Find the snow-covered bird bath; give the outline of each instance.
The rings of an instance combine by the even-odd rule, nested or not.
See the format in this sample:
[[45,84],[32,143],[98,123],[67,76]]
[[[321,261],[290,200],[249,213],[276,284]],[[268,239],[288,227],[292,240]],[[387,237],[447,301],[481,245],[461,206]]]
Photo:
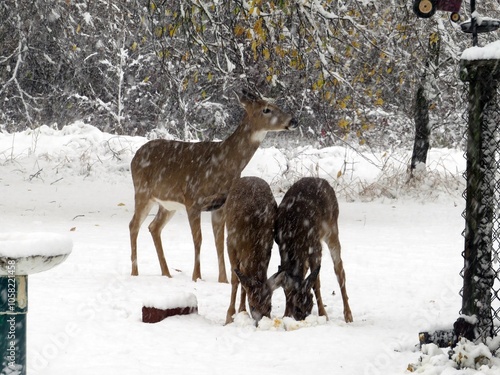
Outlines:
[[0,239],[0,356],[2,360],[0,364],[1,374],[10,374],[23,375],[27,374],[26,357],[26,316],[28,308],[28,275],[49,270],[62,262],[70,255],[72,248],[72,240],[66,236],[48,233],[1,233]]

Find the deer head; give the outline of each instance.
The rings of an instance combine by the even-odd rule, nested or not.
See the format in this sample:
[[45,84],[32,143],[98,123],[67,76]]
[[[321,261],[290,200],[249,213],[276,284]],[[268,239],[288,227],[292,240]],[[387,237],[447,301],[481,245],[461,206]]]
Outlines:
[[305,280],[290,275],[284,272],[286,276],[283,279],[283,288],[284,288],[288,306],[292,307],[290,313],[293,318],[297,320],[304,320],[309,314],[310,316],[314,304],[313,297],[311,290],[318,277],[320,271],[320,267],[316,267]]
[[257,324],[262,318],[263,316],[270,317],[272,305],[271,306],[272,292],[282,285],[284,280],[285,274],[281,272],[276,273],[263,283],[255,278],[243,274],[237,269],[234,270],[242,286],[245,290],[247,294],[250,312],[250,314]]
[[[253,119],[253,122],[266,127],[263,130],[262,139],[257,139],[261,142],[267,131],[274,131],[293,130],[297,128],[298,124],[296,119],[285,113],[276,106],[272,100],[263,98],[244,90],[243,89],[242,94],[239,98],[240,103],[245,110],[248,117]],[[256,134],[257,138],[261,134]]]

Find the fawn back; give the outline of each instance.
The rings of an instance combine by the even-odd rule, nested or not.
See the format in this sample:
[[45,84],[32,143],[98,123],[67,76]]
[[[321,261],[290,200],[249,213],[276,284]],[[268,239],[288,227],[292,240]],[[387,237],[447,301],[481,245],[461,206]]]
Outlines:
[[[327,316],[321,297],[319,272],[321,267],[322,251],[321,241],[325,241],[329,249],[334,264],[334,268],[341,290],[344,306],[344,317],[346,322],[352,321],[352,316],[348,302],[348,298],[345,286],[345,274],[341,257],[341,248],[338,236],[338,223],[339,207],[334,190],[326,180],[319,178],[307,177],[299,180],[288,190],[278,208],[276,223],[275,239],[279,247],[281,259],[280,270],[286,273],[284,284],[286,303],[285,316],[291,316],[300,321],[312,312],[313,298],[310,289],[314,290],[318,306],[319,315]],[[312,271],[306,279],[307,270]]]
[[251,316],[258,322],[264,316],[270,317],[272,292],[280,285],[280,278],[275,275],[268,280],[267,272],[272,250],[274,227],[277,205],[268,183],[258,177],[243,177],[236,181],[231,188],[224,207],[227,232],[227,248],[232,270],[231,277],[232,289],[230,303],[226,318],[226,324],[232,322],[232,317],[235,312],[235,301],[239,282],[242,286],[239,311],[246,311],[246,305],[245,296],[247,296]]

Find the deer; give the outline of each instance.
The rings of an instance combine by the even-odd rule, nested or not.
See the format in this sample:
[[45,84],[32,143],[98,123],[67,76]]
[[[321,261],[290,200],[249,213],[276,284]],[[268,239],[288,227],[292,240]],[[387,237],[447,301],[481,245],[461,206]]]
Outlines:
[[223,141],[188,142],[159,139],[149,141],[138,149],[131,162],[131,172],[135,194],[134,214],[129,224],[131,248],[132,276],[138,276],[137,249],[137,240],[140,228],[153,206],[158,203],[158,211],[148,227],[157,253],[162,275],[171,277],[164,254],[161,236],[162,230],[178,209],[186,208],[194,246],[194,267],[192,275],[193,282],[201,278],[200,253],[202,240],[201,225],[201,211],[211,211],[212,223],[217,252],[219,272],[218,281],[227,283],[224,256],[224,220],[221,208],[234,181],[240,177],[241,173],[252,157],[269,131],[294,130],[298,125],[297,121],[289,114],[282,110],[271,101],[251,93],[244,91],[238,100],[245,111],[244,117],[233,133]]
[[268,279],[267,272],[274,242],[274,226],[277,209],[276,201],[267,182],[257,177],[242,177],[232,185],[226,200],[224,207],[225,220],[227,232],[227,249],[231,267],[231,292],[230,303],[226,317],[226,324],[233,322],[233,317],[236,311],[235,306],[238,287],[241,282],[239,312],[246,311],[246,300],[248,296],[249,311],[256,324],[265,316],[270,317],[272,307],[271,303],[273,291],[281,286],[284,274],[275,274]]
[[[294,183],[286,193],[279,205],[275,225],[275,241],[278,245],[281,259],[280,271],[285,273],[282,285],[284,289],[286,301],[285,316],[290,316],[297,320],[303,320],[311,313],[313,306],[312,288],[315,294],[319,315],[328,318],[321,296],[319,275],[322,256],[322,241],[326,242],[332,258],[335,272],[341,291],[343,306],[344,319],[346,323],[352,322],[353,318],[348,301],[345,276],[341,254],[338,225],[339,208],[338,203],[334,190],[327,181],[321,178],[305,177]],[[310,269],[309,277],[305,277]]]

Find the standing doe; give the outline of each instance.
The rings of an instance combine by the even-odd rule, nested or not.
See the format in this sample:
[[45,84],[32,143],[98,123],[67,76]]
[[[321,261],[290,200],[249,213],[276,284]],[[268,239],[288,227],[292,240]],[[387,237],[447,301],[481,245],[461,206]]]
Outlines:
[[[276,222],[275,239],[279,247],[281,259],[280,270],[286,273],[285,279],[283,283],[286,299],[285,316],[292,316],[297,320],[302,320],[311,313],[313,305],[313,299],[310,289],[314,289],[317,302],[319,315],[327,316],[321,297],[319,272],[321,264],[322,252],[321,240],[325,241],[330,251],[342,296],[344,308],[344,318],[346,322],[353,322],[352,314],[349,306],[345,283],[345,274],[341,257],[341,248],[338,236],[338,222],[339,208],[335,193],[333,189],[325,179],[308,177],[299,180],[288,190],[279,206]],[[311,269],[310,275],[305,279],[306,272]]]
[[193,282],[201,278],[200,261],[200,251],[202,239],[200,221],[201,211],[212,211],[212,222],[216,243],[219,267],[219,282],[227,282],[224,259],[224,222],[220,208],[224,203],[228,192],[234,180],[239,178],[242,171],[256,151],[268,131],[278,131],[296,128],[297,122],[290,115],[285,113],[272,103],[249,93],[244,93],[239,100],[245,110],[245,117],[232,135],[222,142],[202,142],[192,143],[159,139],[148,142],[137,151],[131,163],[131,170],[135,193],[135,212],[129,226],[131,246],[132,275],[138,275],[137,254],[137,239],[140,228],[154,204],[159,203],[159,208],[156,216],[149,226],[160,264],[162,275],[171,277],[165,258],[161,238],[162,230],[179,206],[183,205],[186,209],[195,249],[194,268],[192,276]]
[[248,299],[250,314],[257,323],[264,316],[270,317],[272,293],[280,285],[283,274],[275,275],[268,279],[267,271],[272,251],[274,226],[277,207],[275,199],[267,182],[257,177],[243,177],[233,184],[224,207],[227,231],[227,248],[231,266],[231,283],[232,287],[230,302],[226,318],[226,324],[232,323],[235,312],[235,303],[239,281],[241,283],[239,312],[246,311],[246,294]]

